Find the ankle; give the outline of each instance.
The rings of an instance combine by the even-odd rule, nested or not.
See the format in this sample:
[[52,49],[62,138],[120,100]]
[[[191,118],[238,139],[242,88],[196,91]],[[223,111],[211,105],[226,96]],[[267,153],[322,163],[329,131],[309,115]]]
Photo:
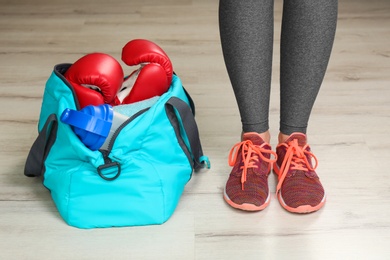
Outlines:
[[279,144],[283,143],[288,139],[290,135],[283,134],[282,132],[279,132],[278,138],[278,142]]
[[271,136],[269,130],[266,130],[268,131],[259,134],[264,141],[269,144],[270,142]]
[[[265,131],[267,132],[257,133],[263,140],[265,142],[269,144],[270,142],[271,136],[269,130]],[[245,133],[247,132],[242,132],[242,137]]]
[[284,134],[281,132],[279,132],[278,139],[278,144],[285,143],[287,139],[291,137],[291,136],[295,136],[299,135],[304,137],[300,137],[304,139],[304,143],[308,142],[307,141],[307,137],[306,133],[299,132],[295,132],[289,135]]

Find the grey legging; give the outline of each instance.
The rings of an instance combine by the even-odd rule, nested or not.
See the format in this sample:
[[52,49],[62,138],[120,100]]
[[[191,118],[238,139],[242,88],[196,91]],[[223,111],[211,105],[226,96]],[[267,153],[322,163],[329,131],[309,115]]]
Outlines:
[[[280,115],[280,132],[288,135],[294,132],[306,133],[308,123],[311,111],[323,80],[331,52],[335,34],[337,18],[337,0],[284,0],[280,52],[280,98],[281,102]],[[270,128],[268,123],[272,66],[274,23],[274,0],[220,0],[219,11],[219,23],[222,48],[226,66],[238,105],[244,132],[255,132],[262,133]]]

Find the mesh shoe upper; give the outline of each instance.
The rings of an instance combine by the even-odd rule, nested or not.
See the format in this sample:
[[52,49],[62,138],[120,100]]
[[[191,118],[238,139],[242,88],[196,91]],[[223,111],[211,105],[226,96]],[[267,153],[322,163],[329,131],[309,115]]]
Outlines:
[[[276,150],[277,154],[277,164],[274,168],[278,176],[277,192],[282,205],[286,209],[293,212],[302,213],[314,211],[318,209],[323,205],[325,198],[325,192],[323,187],[315,170],[317,166],[317,159],[311,151],[309,146],[306,141],[306,137],[304,134],[294,133],[283,143],[278,145]],[[313,159],[315,161],[315,165],[311,164]]]
[[[243,136],[243,141],[236,144],[232,149],[229,156],[229,165],[233,167],[225,188],[225,199],[232,207],[248,210],[262,210],[269,199],[268,177],[273,159],[271,159],[271,154],[276,155],[268,144],[264,142],[260,136],[256,133],[245,133]],[[253,206],[247,207],[248,204]]]

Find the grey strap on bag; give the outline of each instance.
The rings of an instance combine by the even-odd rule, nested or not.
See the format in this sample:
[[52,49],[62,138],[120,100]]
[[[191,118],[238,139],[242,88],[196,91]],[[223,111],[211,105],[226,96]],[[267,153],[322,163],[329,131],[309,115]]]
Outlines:
[[180,116],[181,120],[189,142],[190,148],[190,155],[188,155],[193,163],[193,169],[198,170],[205,167],[210,168],[210,163],[208,157],[203,155],[203,152],[199,136],[199,132],[194,116],[193,112],[186,102],[176,97],[171,97],[166,104],[166,110],[169,117],[170,121],[174,128],[176,132],[179,142],[182,142],[181,145],[186,145],[180,134],[180,128],[175,121],[173,116],[169,116],[176,113],[170,113],[170,106],[176,110]]
[[24,175],[30,177],[34,177],[41,176],[44,172],[44,162],[48,154],[56,139],[57,133],[58,124],[58,120],[56,114],[51,114],[47,119],[37,138],[33,144],[28,155],[25,166],[24,171]]

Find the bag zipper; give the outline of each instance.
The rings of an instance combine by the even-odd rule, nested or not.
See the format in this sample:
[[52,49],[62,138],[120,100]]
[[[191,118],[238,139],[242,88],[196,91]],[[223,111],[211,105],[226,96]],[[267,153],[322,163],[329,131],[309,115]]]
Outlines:
[[[149,110],[150,107],[144,109],[139,111],[132,116],[123,123],[117,128],[109,141],[108,147],[107,150],[99,150],[102,154],[103,156],[104,164],[97,167],[97,171],[100,177],[104,179],[105,180],[110,181],[114,180],[119,177],[119,176],[121,172],[121,166],[119,162],[111,160],[109,156],[113,147],[115,141],[117,137],[123,128],[136,118],[148,110]],[[107,177],[107,176],[103,174],[103,169],[104,170],[112,167],[116,167],[117,169],[117,173],[112,177]]]
[[131,122],[139,116],[151,108],[149,107],[144,109],[143,109],[139,111],[133,115],[128,119],[124,122],[117,128],[109,141],[107,150],[109,155],[113,147],[115,141],[117,137],[123,128],[124,128]]

